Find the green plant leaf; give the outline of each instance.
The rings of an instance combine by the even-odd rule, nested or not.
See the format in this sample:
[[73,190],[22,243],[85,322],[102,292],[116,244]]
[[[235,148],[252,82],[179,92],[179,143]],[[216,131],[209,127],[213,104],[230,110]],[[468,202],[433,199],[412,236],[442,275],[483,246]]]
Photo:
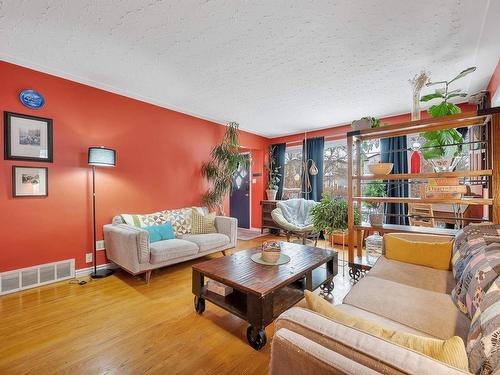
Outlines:
[[434,93],[422,96],[420,99],[421,102],[426,102],[436,98],[444,98],[444,95],[436,90],[436,92]]
[[468,95],[465,93],[451,93],[453,94],[448,94],[446,97],[446,99],[449,99],[455,97],[465,97]]
[[469,74],[475,71],[476,69],[476,67],[471,67],[462,71],[454,78],[450,81],[448,82],[451,83],[459,79],[464,77]]
[[428,110],[428,113],[433,117],[439,117],[448,115],[448,107],[447,102],[443,101],[443,102],[437,105],[435,105],[431,106]]

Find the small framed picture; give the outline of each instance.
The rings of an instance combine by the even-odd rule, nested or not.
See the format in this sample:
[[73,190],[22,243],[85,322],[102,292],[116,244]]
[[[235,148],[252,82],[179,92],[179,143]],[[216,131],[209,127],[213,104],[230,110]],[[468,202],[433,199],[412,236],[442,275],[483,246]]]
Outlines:
[[28,161],[53,162],[53,124],[51,119],[44,118],[8,112],[4,112],[4,135],[5,133],[4,158],[7,160],[24,160]]
[[12,180],[13,197],[27,197],[48,196],[48,167],[35,167],[13,166],[12,169],[12,174],[13,182]]

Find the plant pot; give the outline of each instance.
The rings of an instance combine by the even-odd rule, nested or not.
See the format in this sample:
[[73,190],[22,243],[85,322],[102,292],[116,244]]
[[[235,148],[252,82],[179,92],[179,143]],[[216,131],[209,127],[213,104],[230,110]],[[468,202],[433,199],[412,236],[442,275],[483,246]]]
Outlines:
[[276,200],[276,198],[277,190],[271,189],[267,189],[266,192],[268,200]]
[[369,214],[369,220],[371,225],[374,226],[382,226],[383,224],[384,218],[384,214],[380,213],[372,213],[374,214]]
[[340,232],[334,232],[329,236],[330,242],[333,245],[341,245],[348,246],[349,238],[348,233],[343,234]]
[[372,125],[372,122],[367,118],[361,118],[363,119],[353,121],[351,125],[354,131],[355,130],[361,130],[370,129]]

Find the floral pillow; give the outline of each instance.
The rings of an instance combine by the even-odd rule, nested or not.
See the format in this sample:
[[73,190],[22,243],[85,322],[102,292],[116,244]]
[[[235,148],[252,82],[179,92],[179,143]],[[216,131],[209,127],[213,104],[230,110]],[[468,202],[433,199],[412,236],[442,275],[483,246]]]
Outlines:
[[484,295],[480,304],[472,320],[468,335],[466,346],[469,362],[469,369],[473,374],[487,375],[500,373],[500,278],[497,278]]
[[482,297],[500,273],[500,243],[491,243],[480,250],[470,255],[468,262],[465,266],[460,279],[452,291],[451,296],[454,302],[461,311],[472,319],[481,302]]

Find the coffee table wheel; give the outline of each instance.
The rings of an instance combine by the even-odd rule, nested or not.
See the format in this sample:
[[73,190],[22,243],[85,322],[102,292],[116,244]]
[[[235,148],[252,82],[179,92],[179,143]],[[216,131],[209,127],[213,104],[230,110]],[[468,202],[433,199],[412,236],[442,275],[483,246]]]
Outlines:
[[361,272],[359,268],[355,267],[351,267],[349,270],[349,276],[356,281],[360,278],[361,274]]
[[258,350],[259,350],[266,345],[267,339],[265,332],[263,329],[257,329],[250,325],[247,329],[247,338],[248,342],[253,349]]
[[205,310],[205,299],[195,296],[194,299],[194,306],[197,313],[201,315]]
[[324,295],[331,295],[333,290],[334,290],[334,284],[333,279],[332,281],[324,283],[320,287],[321,290]]

